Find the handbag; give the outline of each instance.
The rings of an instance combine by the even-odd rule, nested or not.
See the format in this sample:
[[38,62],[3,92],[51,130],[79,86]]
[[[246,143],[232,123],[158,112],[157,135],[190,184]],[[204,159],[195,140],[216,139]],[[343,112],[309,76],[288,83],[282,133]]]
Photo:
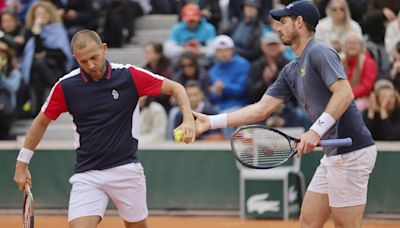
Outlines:
[[13,115],[14,112],[14,108],[11,102],[11,96],[9,92],[4,88],[0,88],[0,116],[9,116]]

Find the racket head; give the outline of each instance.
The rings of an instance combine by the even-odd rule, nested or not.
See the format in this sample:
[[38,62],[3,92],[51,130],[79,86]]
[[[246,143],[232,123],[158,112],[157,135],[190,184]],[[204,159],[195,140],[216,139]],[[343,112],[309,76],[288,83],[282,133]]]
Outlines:
[[237,161],[238,161],[243,165],[250,168],[259,169],[268,169],[273,168],[282,164],[289,160],[297,152],[296,143],[297,140],[276,129],[261,125],[249,125],[247,126],[240,127],[232,134],[231,143],[232,151]]
[[30,190],[30,189],[29,185],[26,185],[24,190],[23,203],[23,228],[34,228],[34,213],[33,200],[33,196]]

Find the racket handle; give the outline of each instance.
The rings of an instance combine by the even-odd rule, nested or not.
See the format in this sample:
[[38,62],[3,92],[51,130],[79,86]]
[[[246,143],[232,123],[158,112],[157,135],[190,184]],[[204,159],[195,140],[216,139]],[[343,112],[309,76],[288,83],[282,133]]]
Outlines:
[[352,139],[348,137],[349,138],[337,139],[332,139],[324,140],[320,140],[319,146],[326,147],[342,147],[351,146],[352,144]]

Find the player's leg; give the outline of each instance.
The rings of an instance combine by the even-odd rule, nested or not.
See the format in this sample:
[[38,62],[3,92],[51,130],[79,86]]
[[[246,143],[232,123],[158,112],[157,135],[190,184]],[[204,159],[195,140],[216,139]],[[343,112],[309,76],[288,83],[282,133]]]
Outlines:
[[104,215],[105,210],[108,203],[108,196],[102,191],[100,187],[101,183],[101,171],[89,171],[87,172],[81,173],[73,175],[70,179],[72,186],[70,197],[68,212],[68,220],[71,228],[95,228],[101,220]]
[[344,228],[347,227],[356,228],[361,227],[363,214],[367,199],[367,191],[369,176],[373,169],[376,159],[377,151],[375,146],[371,146],[350,153],[337,156],[331,160],[329,162],[327,170],[328,170],[329,202],[332,212],[334,221],[336,227]]
[[130,222],[124,221],[125,225],[126,228],[147,228],[147,222],[145,218],[144,220],[137,222]]
[[104,177],[106,180],[104,189],[117,207],[119,215],[124,221],[127,228],[147,228],[146,219],[148,215],[148,212],[146,200],[146,183],[143,168],[140,163],[129,163],[131,164],[124,165],[110,169],[110,172]]
[[81,217],[74,219],[73,220],[69,222],[69,227],[72,228],[96,228],[98,223],[101,221],[101,217],[99,216],[84,216],[86,217]]
[[335,225],[335,228],[361,228],[362,226],[362,221],[365,205],[361,205],[357,206],[338,208],[331,207],[333,208],[331,208]]
[[327,168],[323,162],[326,157],[325,155],[321,160],[321,163],[316,170],[312,179],[309,185],[302,204],[300,219],[300,227],[305,228],[318,228],[323,227],[324,224],[329,217],[331,212],[330,210],[328,196]]
[[314,192],[308,190],[305,195],[302,206],[301,210],[300,223],[300,228],[322,228],[324,224],[329,217],[331,213],[330,208],[328,202],[328,195]]

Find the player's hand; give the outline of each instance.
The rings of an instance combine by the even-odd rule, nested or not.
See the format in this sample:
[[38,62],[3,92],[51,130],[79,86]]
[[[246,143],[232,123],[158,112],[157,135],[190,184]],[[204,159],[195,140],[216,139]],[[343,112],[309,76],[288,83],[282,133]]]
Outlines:
[[175,129],[174,128],[174,133],[179,130],[181,131],[182,137],[183,135],[182,141],[186,143],[191,143],[195,140],[196,136],[196,129],[194,121],[183,121],[182,124]]
[[196,135],[199,135],[205,132],[206,131],[208,131],[211,127],[210,123],[209,118],[207,115],[200,113],[199,113],[192,111],[193,114],[196,120],[195,122],[196,130]]
[[315,131],[311,130],[308,131],[300,136],[300,141],[297,145],[297,151],[298,149],[297,156],[299,157],[304,154],[311,152],[317,146],[320,141],[320,137]]
[[19,190],[22,191],[24,190],[26,184],[29,184],[29,186],[32,186],[31,177],[31,175],[28,168],[28,164],[18,161],[16,163],[16,167],[15,171],[14,180],[18,186]]

